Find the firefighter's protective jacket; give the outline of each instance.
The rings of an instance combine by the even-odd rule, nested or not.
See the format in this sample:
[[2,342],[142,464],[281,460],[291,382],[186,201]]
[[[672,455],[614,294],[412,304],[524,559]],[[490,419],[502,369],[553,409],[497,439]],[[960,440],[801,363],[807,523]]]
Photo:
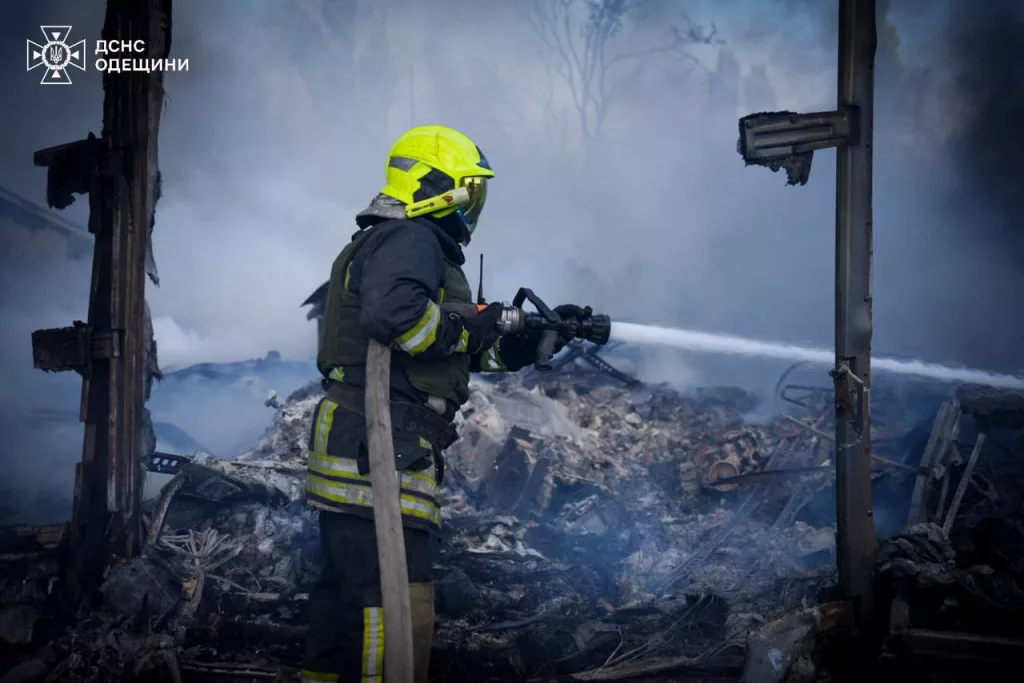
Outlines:
[[[472,303],[472,290],[461,267],[465,260],[461,247],[430,219],[380,218],[352,238],[333,264],[317,368],[328,382],[361,389],[365,381],[365,361],[370,338],[392,346],[392,400],[421,403],[450,421],[468,397],[470,371],[504,371],[497,346],[474,355],[466,352],[466,335],[461,325],[445,316],[440,307],[443,302]],[[328,396],[319,403],[311,432],[306,499],[317,508],[372,516],[367,460],[365,418],[340,406]],[[440,519],[438,467],[441,463],[439,450],[424,435],[395,431],[393,437],[401,489],[401,506],[405,522],[411,526],[439,527]]]

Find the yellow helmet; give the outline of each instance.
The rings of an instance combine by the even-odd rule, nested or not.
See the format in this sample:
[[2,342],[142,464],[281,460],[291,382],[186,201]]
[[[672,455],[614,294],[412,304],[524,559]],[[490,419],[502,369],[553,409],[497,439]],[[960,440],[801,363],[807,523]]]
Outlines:
[[439,218],[455,213],[464,225],[464,242],[468,243],[478,221],[486,200],[488,178],[494,177],[494,173],[479,147],[469,138],[456,130],[444,126],[432,125],[412,129],[400,136],[389,152],[386,171],[386,184],[380,192],[405,204],[407,216],[429,215]]

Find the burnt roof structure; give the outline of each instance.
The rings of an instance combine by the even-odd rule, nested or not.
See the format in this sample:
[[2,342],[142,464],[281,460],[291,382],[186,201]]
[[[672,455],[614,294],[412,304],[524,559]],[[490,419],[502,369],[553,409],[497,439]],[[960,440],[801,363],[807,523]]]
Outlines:
[[325,282],[320,286],[299,306],[312,306],[307,314],[307,320],[316,320],[318,328],[318,337],[322,333],[323,319],[325,311],[329,282]]
[[51,211],[22,197],[7,189],[0,187],[0,232],[6,233],[13,227],[20,228],[33,232],[48,232],[57,234],[66,242],[68,255],[72,258],[80,258],[91,254],[94,240],[87,229],[68,220]]

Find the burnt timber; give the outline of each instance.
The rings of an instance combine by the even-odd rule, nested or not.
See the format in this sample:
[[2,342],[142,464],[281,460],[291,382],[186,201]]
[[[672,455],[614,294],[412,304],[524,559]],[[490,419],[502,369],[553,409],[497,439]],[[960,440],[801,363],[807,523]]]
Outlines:
[[[53,330],[39,330],[33,333],[34,366],[47,371],[77,370],[83,377],[81,420],[85,423],[83,455],[77,467],[67,587],[75,598],[87,596],[97,588],[109,559],[137,555],[142,535],[140,512],[141,463],[152,447],[144,405],[149,381],[150,353],[145,287],[147,272],[152,278],[150,237],[158,188],[157,137],[164,98],[163,74],[158,71],[104,74],[104,103],[102,135],[36,152],[35,163],[48,168],[47,199],[51,207],[63,208],[74,202],[73,194],[89,194],[89,232],[95,236],[88,322]],[[107,41],[144,41],[150,58],[165,59],[170,47],[171,0],[108,0],[102,36]]]

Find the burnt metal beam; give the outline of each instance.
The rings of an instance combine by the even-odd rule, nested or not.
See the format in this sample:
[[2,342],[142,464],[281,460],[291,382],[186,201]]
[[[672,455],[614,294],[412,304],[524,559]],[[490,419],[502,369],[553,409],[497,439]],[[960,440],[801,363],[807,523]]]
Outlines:
[[947,454],[951,449],[955,449],[955,441],[958,435],[961,410],[958,401],[953,397],[943,402],[937,413],[924,451],[919,464],[921,471],[916,480],[911,496],[906,526],[909,527],[922,522],[932,521],[928,509],[936,479],[946,480],[946,468]]
[[[977,435],[976,442],[969,457],[942,526],[943,532],[948,536],[951,530],[967,488],[970,483],[974,470],[982,452],[987,435],[983,432]],[[942,510],[941,505],[937,510],[937,519]],[[949,481],[950,477],[946,475],[945,482]]]
[[0,561],[32,560],[46,554],[59,553],[67,535],[67,524],[35,526],[20,525],[0,527]]
[[1024,657],[1024,640],[991,635],[956,632],[937,631],[919,628],[909,628],[904,638],[912,654],[918,657],[934,659],[985,662],[1019,663]]
[[837,544],[840,593],[853,603],[858,623],[870,621],[873,598],[872,587],[877,541],[872,505],[870,445],[870,361],[872,336],[873,216],[873,149],[874,61],[876,49],[876,0],[839,0],[839,51],[838,106],[851,115],[850,139],[837,149],[836,192],[836,369],[834,373],[836,396]]
[[[73,516],[70,530],[71,552],[67,583],[74,599],[89,597],[98,586],[111,558],[135,556],[143,539],[140,510],[142,474],[145,382],[147,348],[145,290],[147,258],[157,182],[157,137],[164,96],[162,72],[104,73],[103,135],[36,152],[35,163],[48,168],[47,196],[50,205],[61,209],[71,203],[75,194],[89,195],[89,231],[95,235],[88,321],[65,328],[36,331],[33,335],[34,366],[48,371],[75,370],[83,376],[81,419],[85,424],[82,460],[76,470]],[[146,44],[147,58],[165,59],[170,41],[170,0],[108,0],[102,37],[109,42],[140,41]]]
[[814,151],[837,148],[835,278],[835,330],[836,364],[832,374],[835,388],[837,507],[837,558],[840,594],[852,603],[858,624],[864,625],[871,619],[873,574],[877,542],[872,507],[870,441],[870,409],[872,318],[873,235],[872,179],[873,165],[874,62],[876,46],[876,0],[839,0],[838,94],[836,111],[805,114],[782,112],[753,114],[740,120],[738,149],[745,162],[787,172],[787,184],[806,184]]

